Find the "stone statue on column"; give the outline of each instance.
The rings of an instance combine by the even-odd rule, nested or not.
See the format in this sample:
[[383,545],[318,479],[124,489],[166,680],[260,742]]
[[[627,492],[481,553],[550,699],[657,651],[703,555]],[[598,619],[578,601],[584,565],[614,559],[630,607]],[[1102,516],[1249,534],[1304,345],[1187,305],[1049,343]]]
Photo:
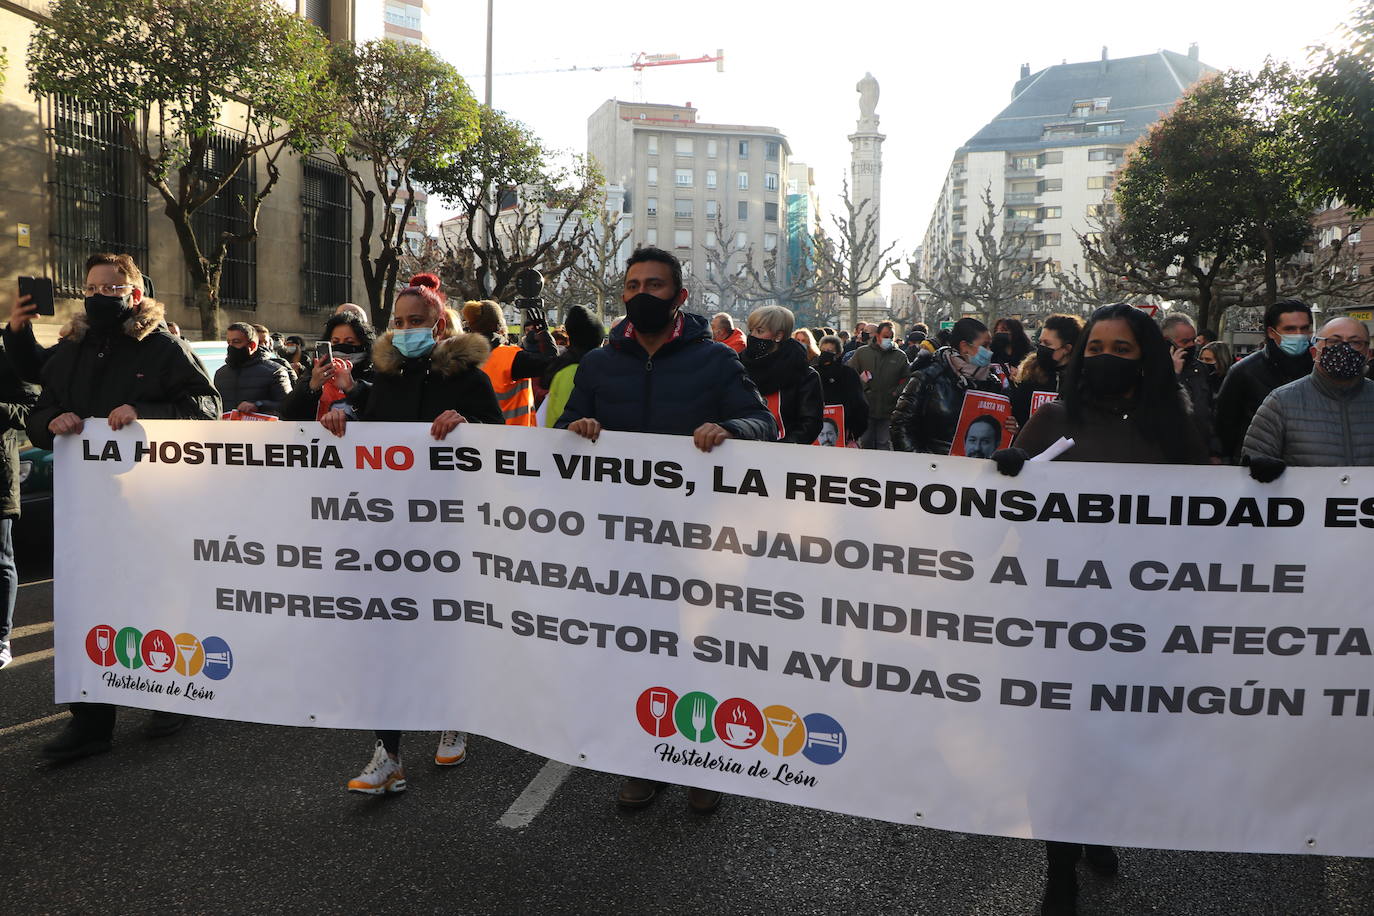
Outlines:
[[867,73],[856,85],[856,90],[860,95],[860,117],[858,123],[858,131],[877,130],[879,119],[875,112],[879,96],[879,84],[871,73]]

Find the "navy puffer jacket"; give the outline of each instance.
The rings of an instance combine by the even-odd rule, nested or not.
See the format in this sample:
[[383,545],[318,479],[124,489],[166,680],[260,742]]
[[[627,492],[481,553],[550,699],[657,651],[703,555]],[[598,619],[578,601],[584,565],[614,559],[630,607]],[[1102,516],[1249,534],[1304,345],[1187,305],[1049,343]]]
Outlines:
[[588,352],[578,364],[573,390],[556,427],[565,428],[576,419],[593,418],[606,430],[691,435],[702,423],[713,422],[725,428],[735,439],[776,440],[776,424],[733,349],[711,341],[707,318],[682,312],[682,332],[662,346],[651,358],[637,340],[625,336],[626,321],[613,329],[608,346]]

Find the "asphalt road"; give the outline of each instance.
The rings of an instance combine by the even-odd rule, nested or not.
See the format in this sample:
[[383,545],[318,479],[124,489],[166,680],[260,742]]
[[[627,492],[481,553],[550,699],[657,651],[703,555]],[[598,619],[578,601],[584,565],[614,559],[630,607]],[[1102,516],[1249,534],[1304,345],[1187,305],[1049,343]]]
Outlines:
[[[121,712],[112,753],[57,767],[39,762],[38,748],[60,730],[66,715],[52,705],[51,582],[23,586],[17,613],[16,665],[0,672],[0,913],[34,913],[776,913],[1035,914],[1038,910],[1044,857],[1041,844],[901,826],[742,798],[727,799],[715,815],[706,818],[687,811],[683,789],[672,790],[643,812],[623,813],[612,804],[616,777],[557,764],[476,736],[465,766],[440,770],[428,762],[436,735],[411,734],[403,747],[411,790],[385,799],[348,795],[342,787],[370,758],[368,733],[285,728],[196,719],[177,735],[154,741],[141,736],[144,711]],[[1120,876],[1108,881],[1081,871],[1080,914],[1233,914],[1243,916],[1374,913],[1374,860],[1124,850]]]

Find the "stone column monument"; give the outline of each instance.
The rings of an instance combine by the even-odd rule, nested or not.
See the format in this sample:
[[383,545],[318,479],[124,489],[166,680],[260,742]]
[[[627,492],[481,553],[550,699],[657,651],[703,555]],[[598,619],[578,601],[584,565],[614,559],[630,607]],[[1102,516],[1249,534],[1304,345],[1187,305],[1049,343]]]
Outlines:
[[[856,206],[867,203],[864,213],[864,222],[869,215],[874,216],[875,241],[869,252],[870,269],[882,249],[880,231],[881,185],[881,146],[886,137],[878,131],[879,121],[876,111],[879,95],[879,84],[870,72],[855,87],[860,96],[860,113],[855,132],[848,137],[852,145],[850,186],[852,199]],[[877,290],[860,299],[860,319],[886,317],[886,302]]]

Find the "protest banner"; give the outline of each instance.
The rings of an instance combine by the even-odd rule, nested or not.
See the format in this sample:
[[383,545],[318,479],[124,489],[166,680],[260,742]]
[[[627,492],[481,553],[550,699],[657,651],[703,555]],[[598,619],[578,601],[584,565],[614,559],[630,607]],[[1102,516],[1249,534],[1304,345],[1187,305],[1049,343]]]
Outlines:
[[55,587],[56,700],[107,702],[279,725],[472,731],[571,764],[863,816],[966,832],[1116,845],[1234,851],[1374,855],[1374,796],[1367,790],[1374,726],[1365,584],[1351,562],[1374,529],[1374,468],[1290,469],[1275,485],[1258,485],[1238,468],[1034,463],[1012,480],[984,460],[729,441],[707,456],[683,438],[605,432],[595,444],[563,431],[464,425],[436,443],[425,424],[354,424],[338,439],[313,424],[149,421],[115,432],[91,422],[82,437],[58,437]]
[[1010,398],[1004,395],[974,390],[969,390],[965,394],[954,438],[951,442],[950,454],[954,456],[990,458],[995,451],[1009,446],[1013,437],[1007,425],[1012,413]]
[[845,424],[844,406],[839,404],[824,405],[821,431],[814,445],[846,447],[848,442]]
[[1058,399],[1058,393],[1050,391],[1033,391],[1030,404],[1030,415],[1033,415],[1039,408],[1045,404]]

